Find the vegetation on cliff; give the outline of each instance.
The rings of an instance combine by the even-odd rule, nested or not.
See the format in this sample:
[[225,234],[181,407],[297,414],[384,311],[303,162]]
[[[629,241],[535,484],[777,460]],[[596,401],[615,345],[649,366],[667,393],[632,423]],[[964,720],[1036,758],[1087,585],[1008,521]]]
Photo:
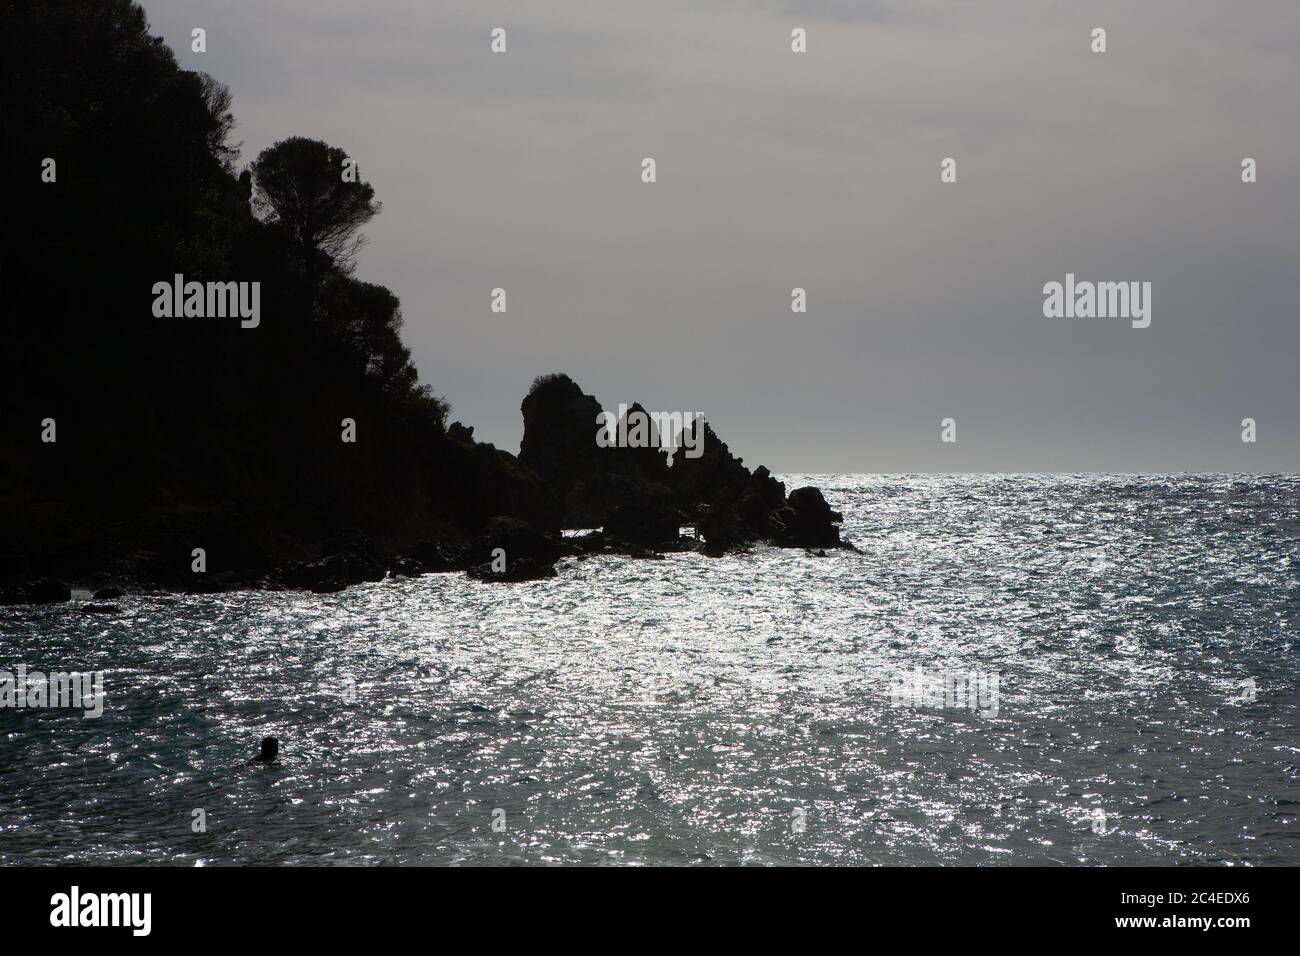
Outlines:
[[[69,582],[208,590],[247,585],[333,590],[393,573],[465,570],[487,581],[551,576],[560,557],[613,549],[632,554],[700,547],[713,555],[757,541],[816,548],[839,545],[835,516],[815,489],[786,490],[762,468],[751,473],[703,423],[698,458],[647,447],[602,447],[595,438],[599,404],[565,374],[540,377],[523,402],[524,432],[519,458],[473,439],[472,428],[447,421],[449,406],[420,379],[400,336],[403,318],[397,295],[354,276],[363,228],[381,209],[355,158],[337,146],[293,136],[272,145],[241,171],[229,90],[208,75],[182,70],[132,0],[0,1],[4,127],[0,171],[17,186],[10,227],[0,232],[4,346],[0,354],[0,601],[66,601]],[[560,525],[603,528],[581,543],[559,539]],[[682,524],[696,524],[704,541],[679,537]]]
[[[403,316],[394,293],[351,276],[360,225],[377,211],[370,185],[342,177],[343,149],[292,138],[266,151],[240,175],[228,91],[211,77],[183,70],[131,0],[57,0],[0,5],[4,129],[0,167],[18,195],[3,241],[4,348],[0,353],[0,581],[107,572],[171,582],[189,578],[192,548],[205,548],[209,573],[266,569],[281,560],[313,557],[332,540],[358,533],[392,545],[433,537],[470,537],[495,514],[512,514],[547,528],[557,517],[544,487],[511,457],[445,426],[448,406],[419,380],[399,334]],[[259,283],[261,320],[251,329],[236,319],[156,316],[151,288],[178,275],[189,281]],[[344,418],[355,422],[355,442],[341,441]],[[321,197],[312,205],[293,201],[294,193]]]

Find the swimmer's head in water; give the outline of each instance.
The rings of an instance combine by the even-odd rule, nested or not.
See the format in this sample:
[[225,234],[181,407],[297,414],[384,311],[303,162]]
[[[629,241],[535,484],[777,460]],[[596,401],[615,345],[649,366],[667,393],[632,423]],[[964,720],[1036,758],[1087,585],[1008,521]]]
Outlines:
[[269,736],[262,739],[260,752],[255,759],[261,762],[269,762],[275,759],[278,753],[279,744],[278,739],[272,736]]

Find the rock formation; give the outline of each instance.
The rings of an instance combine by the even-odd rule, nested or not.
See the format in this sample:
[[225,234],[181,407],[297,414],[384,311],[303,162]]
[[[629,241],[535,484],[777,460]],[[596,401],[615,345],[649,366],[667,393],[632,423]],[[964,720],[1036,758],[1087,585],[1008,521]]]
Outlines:
[[[599,447],[596,438],[603,406],[565,374],[539,377],[523,403],[524,431],[519,461],[534,470],[561,503],[565,527],[602,527],[602,545],[618,544],[669,551],[684,546],[675,528],[694,523],[706,554],[717,555],[758,542],[808,549],[852,547],[840,538],[841,515],[831,509],[818,488],[798,488],[787,497],[784,485],[762,466],[751,472],[704,420],[693,426],[703,428],[699,456],[691,456],[680,439],[669,464],[659,447]],[[637,403],[627,408],[627,417],[644,408]]]

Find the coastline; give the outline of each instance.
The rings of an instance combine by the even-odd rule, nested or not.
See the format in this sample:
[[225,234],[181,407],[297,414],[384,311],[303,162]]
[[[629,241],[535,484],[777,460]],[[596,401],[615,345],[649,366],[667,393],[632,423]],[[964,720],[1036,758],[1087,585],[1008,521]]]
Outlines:
[[[385,535],[380,528],[323,524],[296,538],[268,515],[256,524],[239,520],[247,505],[189,512],[172,524],[153,515],[153,537],[129,532],[89,541],[29,541],[27,552],[9,552],[0,566],[9,570],[0,580],[0,605],[70,601],[73,585],[91,589],[95,601],[107,601],[124,592],[146,590],[209,593],[245,588],[331,592],[388,576],[462,572],[486,582],[509,583],[554,577],[559,559],[605,553],[650,560],[668,552],[697,550],[713,558],[761,543],[816,552],[854,546],[840,537],[842,515],[830,508],[819,488],[805,486],[789,491],[762,466],[750,472],[701,417],[672,437],[653,434],[643,445],[601,444],[592,423],[602,414],[599,402],[565,374],[540,377],[522,404],[524,430],[519,458],[472,441],[472,430],[452,425],[467,455],[483,454],[536,504],[521,508],[516,494],[495,498],[492,487],[474,490],[473,511],[488,518],[470,521],[449,502],[413,503],[444,516],[437,536]],[[598,528],[580,537],[562,535],[563,528]],[[251,542],[277,542],[278,547],[249,548]],[[108,612],[107,606],[89,607],[87,613]]]

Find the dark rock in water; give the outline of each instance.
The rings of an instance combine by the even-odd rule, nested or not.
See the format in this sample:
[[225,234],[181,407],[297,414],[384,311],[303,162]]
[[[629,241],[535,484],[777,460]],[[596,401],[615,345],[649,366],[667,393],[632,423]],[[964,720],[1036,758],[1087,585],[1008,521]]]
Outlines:
[[350,583],[347,572],[346,563],[340,556],[333,556],[316,561],[293,564],[280,568],[276,576],[285,588],[309,590],[319,593],[325,593],[343,590]]
[[[502,514],[489,520],[471,545],[428,539],[411,546],[396,556],[382,552],[364,538],[355,534],[341,536],[330,542],[325,555],[318,560],[286,564],[277,569],[265,583],[270,587],[302,589],[320,593],[335,593],[355,584],[382,580],[389,572],[410,577],[428,573],[440,573],[484,567],[473,572],[484,579],[509,581],[551,576],[538,568],[549,569],[562,555],[578,551],[561,543],[557,536],[538,530],[527,522]],[[496,548],[504,550],[505,572],[493,573],[491,568]]]
[[319,593],[332,593],[358,583],[379,581],[385,578],[390,561],[388,557],[380,553],[364,538],[355,534],[347,534],[336,538],[327,544],[325,556],[315,561],[288,564],[277,569],[273,577],[279,585],[288,588],[309,590]]
[[92,598],[97,601],[102,600],[113,600],[123,598],[126,592],[121,588],[113,586],[108,586],[95,591]]
[[[641,440],[626,447],[618,447],[604,450],[613,454],[607,456],[620,463],[620,466],[631,472],[642,481],[654,484],[666,484],[669,476],[668,457],[661,442],[662,437],[656,424],[648,411],[638,402],[633,402],[616,424],[619,434],[634,435],[638,427],[642,429]],[[673,436],[666,436],[671,440]]]
[[604,535],[619,541],[645,547],[676,547],[681,527],[687,520],[686,516],[678,509],[666,502],[648,502],[625,504],[614,508],[603,526]]
[[[518,460],[538,475],[562,504],[564,528],[603,526],[614,507],[635,502],[650,484],[667,485],[669,478],[666,457],[659,448],[600,447],[596,441],[602,407],[594,396],[585,394],[568,375],[557,374],[539,377],[521,405],[525,426]],[[628,409],[628,415],[641,407],[634,405]]]
[[584,394],[571,377],[557,374],[537,379],[521,404],[524,428],[519,453],[520,462],[537,473],[562,503],[564,512],[562,523],[570,528],[603,524],[603,513],[594,487],[602,473],[601,450],[596,445],[597,416],[604,410],[593,396]]
[[679,501],[688,507],[694,502],[703,507],[698,528],[706,543],[705,553],[715,556],[757,541],[766,541],[779,546],[809,548],[850,547],[840,540],[838,524],[843,517],[831,509],[818,489],[810,487],[795,490],[787,500],[784,484],[773,477],[765,466],[760,466],[751,474],[741,459],[733,456],[706,421],[701,455],[694,459],[688,458],[683,447],[674,452],[671,481]]
[[575,548],[580,555],[587,556],[604,552],[610,548],[611,544],[606,539],[602,530],[596,530],[583,535],[567,538],[566,543]]
[[50,578],[44,578],[18,585],[9,590],[0,593],[0,604],[47,604],[71,601],[71,589],[66,583]]
[[769,510],[782,508],[786,501],[785,485],[771,476],[769,470],[764,466],[759,466],[751,476],[748,489],[745,495],[745,500],[755,502],[759,507]]
[[535,529],[519,519],[507,516],[498,516],[491,519],[469,549],[466,559],[470,567],[492,561],[496,549],[504,550],[507,568],[514,562],[525,559],[541,564],[552,565],[564,554],[566,549],[558,538]]
[[464,557],[466,549],[462,546],[448,544],[432,540],[426,540],[417,543],[408,549],[403,557],[413,561],[423,569],[418,573],[444,573],[461,570],[466,567]]
[[[751,489],[752,477],[742,460],[732,455],[727,445],[721,441],[707,421],[702,420],[693,424],[689,434],[694,445],[698,440],[697,457],[689,457],[684,443],[674,450],[670,472],[670,483],[680,502],[686,507],[698,503],[715,504],[722,500],[739,501]],[[694,439],[694,428],[703,428],[702,439]]]
[[812,487],[802,487],[790,493],[788,507],[779,512],[783,529],[776,542],[784,546],[810,548],[841,547],[839,523],[843,520],[840,514],[832,510],[819,489]]
[[393,562],[390,572],[393,576],[415,577],[427,572],[421,563],[413,558],[407,557],[399,557]]
[[715,505],[706,505],[701,508],[697,528],[698,532],[705,542],[704,554],[716,557],[751,543],[758,537],[749,525],[742,521],[733,507],[724,503]]
[[[705,553],[715,556],[760,540],[779,546],[812,549],[852,547],[841,540],[838,525],[843,517],[831,509],[818,489],[810,487],[797,489],[784,504],[774,508],[767,507],[776,498],[770,485],[765,488],[750,488],[736,507],[724,497],[716,504],[703,508],[698,528],[706,543]],[[780,482],[771,482],[780,488]]]
[[472,566],[466,571],[469,577],[486,582],[513,583],[556,577],[557,573],[553,565],[525,557],[513,560],[507,560],[505,570],[500,572],[494,571],[491,561]]
[[307,568],[317,570],[318,574],[308,583],[302,587],[315,593],[334,593],[344,590],[350,583],[342,573],[331,569],[329,562],[318,562]]
[[104,614],[117,613],[121,610],[117,605],[107,604],[89,603],[83,605],[80,609],[81,613],[86,614]]
[[[676,527],[695,515],[698,536],[704,540],[704,552],[714,556],[761,541],[781,546],[816,549],[853,547],[839,538],[841,517],[831,509],[817,488],[799,488],[787,498],[785,486],[761,466],[751,473],[704,419],[687,420],[681,435],[673,436],[675,448],[669,468],[659,447],[603,448],[595,441],[603,409],[594,396],[588,395],[566,374],[539,377],[522,406],[525,429],[519,460],[534,470],[564,506],[565,527],[603,526],[603,538],[577,544],[584,554],[608,552],[620,545],[682,551],[697,545],[680,539]],[[635,402],[625,410],[629,437],[643,408]],[[640,435],[647,445],[658,442],[652,425]],[[473,564],[488,559],[476,554]]]
[[335,565],[349,584],[380,581],[386,576],[388,566],[390,562],[388,557],[373,546],[368,539],[354,533],[327,543],[324,549],[327,560]]
[[801,516],[801,520],[806,520],[812,523],[820,523],[834,521],[842,521],[842,516],[832,510],[819,489],[811,486],[806,486],[789,493],[788,502],[791,508]]

